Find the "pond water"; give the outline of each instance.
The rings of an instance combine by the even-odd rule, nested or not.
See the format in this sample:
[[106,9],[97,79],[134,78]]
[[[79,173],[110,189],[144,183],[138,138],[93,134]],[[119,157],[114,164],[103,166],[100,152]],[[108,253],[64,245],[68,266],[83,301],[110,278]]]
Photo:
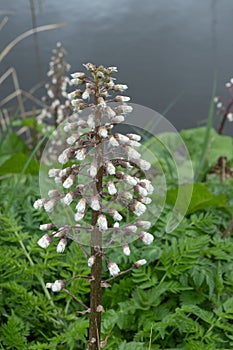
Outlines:
[[[215,72],[217,72],[217,93],[228,98],[228,92],[223,85],[233,76],[233,45],[231,37],[233,30],[233,0],[227,0],[125,0],[91,0],[87,1],[75,0],[62,1],[58,0],[0,0],[0,20],[7,14],[9,18],[8,22],[0,32],[0,51],[18,35],[32,27],[53,23],[66,22],[66,27],[34,35],[17,44],[5,58],[0,67],[1,74],[11,66],[15,67],[22,88],[27,91],[40,81],[45,81],[51,51],[56,45],[59,40],[68,52],[67,59],[74,71],[82,69],[82,64],[89,61],[98,64],[119,66],[119,82],[126,83],[129,87],[128,93],[132,98],[132,102],[152,108],[161,113],[167,110],[166,116],[178,130],[204,124],[208,114]],[[9,78],[1,87],[0,97],[5,96],[14,89]]]

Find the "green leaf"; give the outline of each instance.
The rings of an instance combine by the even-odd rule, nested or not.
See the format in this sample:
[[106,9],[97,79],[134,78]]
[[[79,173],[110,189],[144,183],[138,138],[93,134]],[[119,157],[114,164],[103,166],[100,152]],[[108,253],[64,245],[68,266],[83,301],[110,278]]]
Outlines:
[[[182,212],[183,212],[185,207],[187,208],[186,215],[189,215],[199,210],[203,210],[210,206],[219,207],[226,207],[226,199],[225,195],[220,195],[216,196],[212,194],[206,186],[202,183],[195,183],[194,185],[190,184],[184,185],[182,187],[182,191],[183,201],[179,201],[180,208],[176,208]],[[176,189],[172,189],[167,192],[167,196],[166,200],[168,204],[173,205],[175,204],[178,192],[178,187],[174,188]],[[190,186],[193,186],[193,190],[191,200],[189,204]],[[187,197],[186,195],[187,192]]]
[[[21,173],[24,168],[24,167],[28,160],[28,156],[22,153],[18,153],[13,155],[4,162],[0,167],[0,176],[8,174],[17,174]],[[26,174],[30,174],[34,175],[38,174],[39,168],[39,163],[37,160],[33,159],[30,163],[25,172]]]

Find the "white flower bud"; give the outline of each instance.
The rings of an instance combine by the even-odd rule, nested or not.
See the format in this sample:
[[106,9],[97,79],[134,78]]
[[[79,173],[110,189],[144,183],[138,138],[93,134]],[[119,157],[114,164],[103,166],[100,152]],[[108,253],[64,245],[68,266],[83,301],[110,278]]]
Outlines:
[[147,232],[142,231],[139,236],[140,239],[144,244],[149,245],[153,242],[154,239],[153,235]]
[[108,136],[108,132],[106,128],[106,127],[103,126],[99,128],[98,132],[99,136],[101,136],[103,138],[107,138]]
[[137,134],[129,133],[131,134],[126,134],[126,136],[127,136],[132,140],[137,141],[141,141],[141,136]]
[[133,110],[134,109],[130,106],[126,105],[122,105],[117,107],[117,111],[120,113],[131,113]]
[[116,96],[115,99],[116,102],[126,102],[130,101],[130,97],[126,96]]
[[115,262],[110,262],[108,265],[108,269],[110,273],[110,275],[114,277],[115,276],[117,276],[120,272],[120,270],[118,266]]
[[49,246],[52,241],[52,237],[48,234],[46,234],[42,236],[37,242],[37,243],[40,247],[45,249],[46,248]]
[[137,226],[135,225],[131,225],[124,228],[124,230],[128,233],[135,233],[137,230]]
[[113,226],[115,228],[119,228],[120,224],[119,226],[119,222],[115,222]]
[[226,88],[231,88],[232,85],[231,82],[228,82],[225,84]]
[[126,118],[122,115],[117,115],[112,119],[111,120],[112,125],[113,124],[117,124],[123,122],[125,119]]
[[113,182],[114,181],[108,181],[107,186],[108,191],[110,195],[113,195],[117,193],[117,190]]
[[90,256],[88,259],[88,267],[90,267],[91,268],[94,264],[95,260],[95,256]]
[[123,249],[123,253],[127,256],[131,255],[130,254],[130,249],[128,244],[126,243],[122,245]]
[[148,263],[147,262],[145,259],[142,259],[137,261],[134,263],[134,265],[137,269],[138,268]]
[[80,199],[76,206],[76,209],[78,213],[84,213],[86,208],[86,200],[87,199],[83,198],[81,199]]
[[105,166],[106,164],[106,170],[109,175],[114,175],[115,173],[115,168],[113,164],[109,161],[106,161]]
[[148,228],[149,230],[151,226],[151,222],[147,221],[138,221],[136,224],[137,226],[147,230]]
[[46,283],[46,287],[47,289],[51,289],[52,287],[52,283]]
[[81,72],[74,72],[76,73],[72,73],[71,76],[72,78],[76,79],[81,78],[85,78],[85,73]]
[[76,151],[75,153],[76,159],[81,161],[85,159],[87,153],[87,149],[86,148],[82,148],[82,149]]
[[118,141],[116,140],[114,136],[110,136],[109,139],[109,144],[110,142],[111,146],[116,147],[120,146],[119,145]]
[[97,174],[97,167],[95,163],[92,163],[89,169],[89,173],[92,178],[94,178]]
[[233,122],[233,113],[228,113],[227,116],[227,118],[229,122]]
[[77,135],[71,135],[70,137],[66,139],[67,144],[72,145],[76,142],[79,136]]
[[144,187],[147,191],[149,195],[153,193],[154,189],[153,185],[152,185],[150,180],[146,179],[144,179],[140,181],[139,184],[140,186]]
[[51,199],[44,203],[44,208],[46,212],[52,212],[56,205],[56,201],[55,199]]
[[152,199],[147,197],[138,197],[138,200],[142,203],[148,205],[152,202]]
[[127,143],[128,141],[129,143],[129,138],[126,136],[122,134],[118,133],[117,132],[114,136],[117,140],[118,141],[123,144]]
[[114,91],[118,91],[122,92],[128,89],[128,86],[123,84],[115,84],[114,89]]
[[139,185],[138,185],[134,187],[134,190],[140,195],[144,197],[146,197],[148,194],[147,190],[141,186]]
[[66,238],[62,238],[59,242],[57,246],[57,253],[63,253],[67,244],[67,240]]
[[223,105],[222,102],[218,102],[216,106],[218,109],[221,109]]
[[132,160],[139,159],[141,156],[142,155],[135,150],[129,146],[128,146],[124,149],[126,149],[127,155],[129,159],[130,160]]
[[50,190],[48,191],[48,195],[50,198],[54,198],[59,196],[60,194],[61,193],[57,190]]
[[74,198],[74,194],[71,192],[70,192],[66,194],[65,197],[60,200],[62,204],[67,205],[67,206],[71,204]]
[[33,205],[33,207],[37,210],[42,208],[44,203],[45,199],[39,199],[35,201]]
[[40,225],[39,229],[40,227],[40,230],[50,230],[54,228],[54,225],[50,223],[48,224],[44,224]]
[[74,218],[76,222],[77,220],[77,222],[83,219],[83,218],[85,214],[84,212],[80,213],[81,212],[77,212],[76,214],[75,212]]
[[90,96],[90,94],[88,90],[85,90],[82,95],[82,98],[85,100],[89,98]]
[[64,282],[61,280],[57,280],[53,283],[52,284],[51,288],[53,292],[57,292],[61,291],[64,287]]
[[150,163],[145,160],[141,159],[136,159],[138,160],[134,160],[135,164],[138,165],[141,170],[146,171],[150,169],[151,165]]
[[138,180],[137,182],[136,178],[133,177],[127,174],[124,174],[123,178],[126,182],[128,184],[132,186],[138,185],[137,184]]
[[72,153],[71,150],[71,148],[68,148],[66,149],[59,155],[58,160],[59,163],[64,164],[67,162],[68,162],[69,159]]
[[126,191],[121,194],[121,195],[124,199],[128,200],[132,200],[133,199],[133,195],[128,191]]
[[102,305],[98,305],[96,311],[101,313],[104,312],[105,312],[104,307]]
[[131,205],[130,205],[129,209],[132,210],[135,215],[140,216],[146,211],[146,206],[142,203],[138,201],[136,201]]
[[58,176],[58,175],[60,171],[60,169],[50,169],[48,173],[49,178],[50,177],[53,177]]
[[100,231],[104,231],[108,229],[108,225],[107,220],[105,216],[105,215],[102,214],[98,216],[97,222],[97,226],[98,226]]
[[72,173],[71,175],[67,177],[67,178],[63,183],[63,187],[67,189],[71,187],[75,182],[75,177]]
[[87,119],[87,123],[89,128],[94,129],[95,127],[95,116],[92,114],[90,114]]
[[105,111],[106,116],[110,119],[114,117],[115,117],[116,113],[111,107],[107,106],[106,106],[104,111]]
[[100,204],[98,196],[93,196],[92,198],[91,196],[90,206],[93,210],[97,211],[100,210]]
[[109,214],[113,217],[114,221],[121,221],[123,218],[118,211],[114,209],[110,209],[109,212]]

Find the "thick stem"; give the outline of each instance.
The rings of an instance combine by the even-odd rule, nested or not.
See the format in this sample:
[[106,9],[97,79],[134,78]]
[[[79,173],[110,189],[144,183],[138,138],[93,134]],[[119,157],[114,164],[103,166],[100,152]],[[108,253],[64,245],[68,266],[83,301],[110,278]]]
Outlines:
[[[91,255],[95,256],[95,261],[91,269],[91,274],[93,278],[93,281],[91,281],[90,294],[90,310],[89,335],[88,350],[100,350],[101,319],[101,312],[97,311],[98,306],[102,304],[102,289],[101,285],[102,267],[102,234],[96,225],[97,223],[98,216],[101,212],[92,210],[92,222],[93,230],[91,236]],[[93,187],[93,194],[97,195],[102,192],[103,172],[103,144],[101,143],[101,139],[97,132],[96,133],[95,138],[98,145],[95,150],[95,155],[94,155],[98,169],[96,177],[96,182]],[[96,112],[96,131],[101,123],[101,113],[97,107]],[[98,83],[96,83],[96,90],[95,103],[97,106],[98,88]]]

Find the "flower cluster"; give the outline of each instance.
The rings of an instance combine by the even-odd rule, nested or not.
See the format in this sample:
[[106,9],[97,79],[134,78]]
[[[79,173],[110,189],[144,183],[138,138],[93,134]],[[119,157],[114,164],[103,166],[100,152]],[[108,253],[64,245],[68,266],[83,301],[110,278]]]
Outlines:
[[220,125],[218,129],[218,133],[221,135],[226,121],[233,122],[233,114],[231,110],[232,110],[233,102],[233,78],[231,78],[225,85],[225,86],[228,90],[230,94],[230,98],[227,104],[225,106],[220,96],[215,96],[213,101],[215,104],[217,109],[217,113],[218,115],[221,119]]
[[65,61],[65,57],[66,53],[62,45],[58,41],[56,49],[53,50],[53,54],[51,58],[50,64],[50,68],[47,74],[50,80],[45,86],[47,91],[47,95],[42,98],[43,102],[49,106],[46,108],[42,109],[41,113],[37,117],[37,122],[44,125],[43,131],[50,131],[52,126],[57,126],[65,119],[73,113],[72,107],[68,98],[67,97],[67,87],[71,85],[69,77],[67,75],[70,69],[70,65]]
[[[79,87],[68,95],[75,112],[65,123],[63,127],[66,136],[65,147],[57,157],[61,168],[53,168],[49,170],[48,176],[54,179],[55,185],[60,185],[59,189],[51,189],[48,193],[48,197],[37,200],[34,204],[35,209],[44,208],[46,212],[51,213],[55,211],[58,205],[69,206],[73,211],[74,224],[70,226],[66,224],[56,229],[52,223],[40,225],[40,229],[47,231],[38,242],[40,247],[47,248],[54,239],[58,239],[57,252],[62,253],[65,249],[69,238],[74,240],[82,247],[79,237],[82,232],[89,233],[91,252],[84,250],[88,259],[88,266],[92,269],[98,257],[106,260],[110,276],[115,277],[121,273],[119,266],[114,262],[108,260],[105,252],[100,245],[92,243],[97,241],[96,236],[100,237],[106,248],[115,242],[121,242],[123,254],[130,256],[129,244],[133,237],[138,237],[144,244],[148,245],[152,243],[154,238],[152,234],[146,231],[150,229],[150,222],[136,219],[133,223],[128,223],[124,213],[126,208],[137,218],[142,216],[151,202],[150,196],[154,189],[150,180],[145,177],[145,172],[150,169],[150,163],[143,159],[139,151],[141,138],[139,134],[131,133],[123,134],[114,132],[114,126],[124,121],[128,113],[132,112],[133,108],[127,103],[131,98],[119,94],[127,89],[126,84],[116,84],[112,74],[118,71],[116,67],[105,67],[87,63],[85,67],[88,73],[73,73],[71,83]],[[46,286],[54,291],[61,290],[63,286],[60,280]],[[134,263],[134,269],[146,264],[145,258]],[[121,149],[121,157],[115,154]],[[80,174],[84,180],[81,184],[79,178]],[[83,112],[88,110],[88,114]]]

